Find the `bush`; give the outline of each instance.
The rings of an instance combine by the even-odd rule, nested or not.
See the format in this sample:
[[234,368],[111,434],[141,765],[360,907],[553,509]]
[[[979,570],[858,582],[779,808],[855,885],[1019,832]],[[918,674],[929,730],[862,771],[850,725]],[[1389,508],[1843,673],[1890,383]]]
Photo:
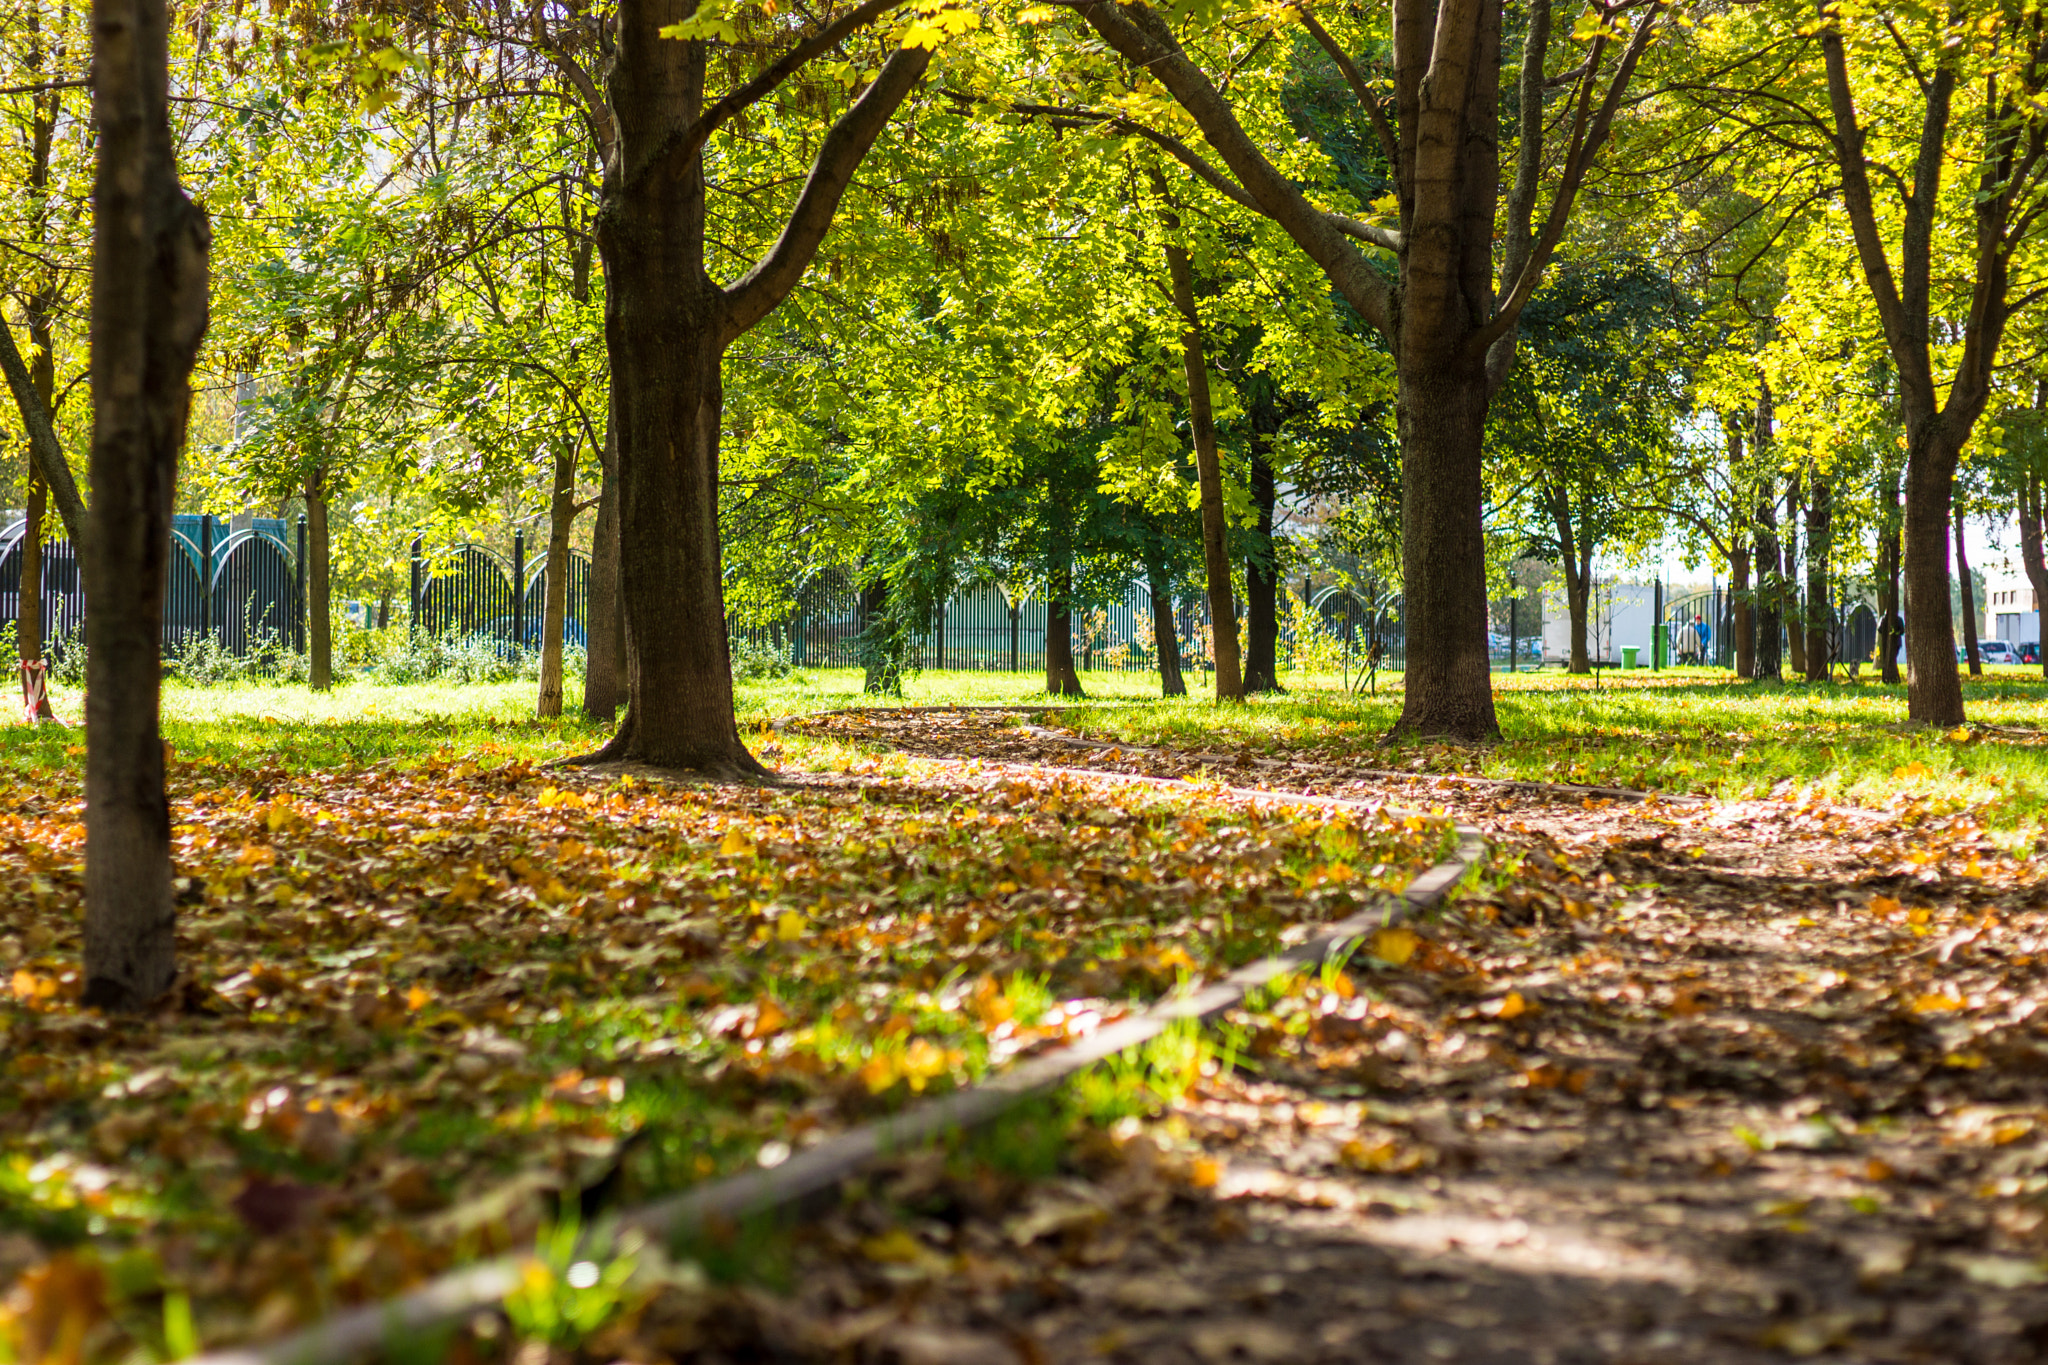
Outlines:
[[730,638],[729,645],[732,676],[735,681],[752,681],[783,678],[791,672],[791,662],[779,646],[743,638]]

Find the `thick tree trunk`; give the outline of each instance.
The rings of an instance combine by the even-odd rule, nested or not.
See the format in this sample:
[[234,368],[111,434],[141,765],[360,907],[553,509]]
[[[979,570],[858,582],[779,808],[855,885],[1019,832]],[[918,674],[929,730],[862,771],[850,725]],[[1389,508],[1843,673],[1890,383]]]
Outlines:
[[1750,552],[1747,536],[1741,536],[1738,545],[1730,550],[1730,594],[1735,640],[1735,673],[1738,678],[1753,677],[1756,639],[1754,605],[1751,592],[1751,569]]
[[1829,584],[1832,543],[1832,489],[1825,476],[1817,472],[1812,476],[1806,514],[1806,679],[1811,682],[1828,681],[1833,638],[1831,597]]
[[1071,565],[1063,565],[1057,568],[1049,585],[1045,648],[1047,691],[1052,696],[1079,698],[1085,697],[1075,666],[1072,647]]
[[1928,435],[1909,448],[1902,540],[1909,720],[1927,725],[1946,727],[1960,726],[1965,719],[1959,671],[1955,659],[1955,634],[1951,607],[1950,504],[1956,453],[1941,437]]
[[560,717],[563,703],[563,648],[567,609],[570,537],[576,512],[575,499],[576,450],[573,441],[563,440],[555,454],[549,513],[549,537],[544,573],[544,600],[541,627],[541,665],[536,714],[543,720]]
[[[1276,478],[1263,450],[1255,448],[1250,463],[1250,489],[1256,516],[1253,551],[1244,562],[1247,591],[1247,645],[1244,675],[1246,692],[1282,692],[1277,676],[1278,608],[1280,568],[1273,528],[1276,499]],[[1254,445],[1262,445],[1267,438],[1257,437]]]
[[308,566],[307,592],[309,685],[312,691],[323,692],[332,688],[331,551],[327,473],[325,467],[316,469],[308,476],[304,488],[307,514]]
[[1161,677],[1162,697],[1187,696],[1187,687],[1183,674],[1173,599],[1161,566],[1148,564],[1148,590],[1151,602],[1154,639]]
[[619,594],[619,511],[618,482],[609,466],[604,471],[592,541],[586,645],[584,712],[590,720],[613,721],[620,703],[624,670],[624,619]]
[[1956,579],[1960,586],[1963,636],[1969,673],[1974,677],[1982,675],[1974,585],[1967,560],[1965,533],[1965,518],[1958,508],[1953,516]]
[[1496,740],[1500,734],[1491,691],[1482,506],[1482,444],[1489,394],[1488,380],[1479,362],[1458,365],[1447,356],[1437,364],[1414,360],[1400,368],[1398,416],[1402,457],[1402,556],[1406,652],[1403,708],[1393,733],[1471,741]]
[[207,326],[209,229],[178,183],[168,115],[168,32],[165,0],[95,0],[93,73],[97,150],[93,198],[91,376],[94,410],[86,568],[88,660],[84,1002],[114,1011],[141,1009],[165,993],[176,975],[168,802],[159,715],[162,619],[177,468],[190,406],[189,375]]
[[[2021,558],[2023,569],[2033,591],[2035,604],[2042,615],[2040,619],[2048,619],[2048,556],[2044,556],[2043,529],[2044,515],[2048,515],[2048,487],[2039,475],[2029,472],[2022,476],[2018,505]],[[2048,678],[2048,632],[2040,632],[2037,638],[2041,645],[2041,667],[2044,678]]]
[[728,91],[729,102],[706,107],[707,43],[663,37],[662,30],[692,16],[697,0],[621,0],[608,90],[617,143],[607,162],[596,236],[606,273],[606,330],[619,487],[620,581],[626,628],[630,706],[617,734],[595,757],[749,777],[768,775],[738,737],[722,590],[719,497],[723,354],[729,345],[773,310],[801,278],[863,156],[926,69],[931,51],[909,47],[892,52],[867,88],[819,140],[813,167],[773,247],[729,288],[707,274],[705,137],[750,101],[773,90],[798,64],[763,71],[767,85]]
[[1242,701],[1245,689],[1237,637],[1237,619],[1221,476],[1203,334],[1195,302],[1190,257],[1183,247],[1168,245],[1167,254],[1173,297],[1183,320],[1182,351],[1198,482],[1206,585],[1212,623],[1214,675],[1217,701]]

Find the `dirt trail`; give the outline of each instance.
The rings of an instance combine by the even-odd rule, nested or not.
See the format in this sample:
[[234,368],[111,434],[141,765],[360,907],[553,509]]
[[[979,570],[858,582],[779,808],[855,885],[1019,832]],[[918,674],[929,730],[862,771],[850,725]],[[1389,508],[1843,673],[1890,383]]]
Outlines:
[[1208,1079],[1161,1122],[1077,1155],[1064,1178],[1010,1189],[966,1188],[918,1161],[825,1223],[802,1252],[794,1297],[755,1299],[751,1319],[698,1340],[698,1359],[739,1359],[764,1336],[791,1357],[899,1361],[1139,1361],[1692,1362],[1816,1356],[1878,1361],[2037,1361],[2048,1352],[2048,1045],[2038,1012],[2048,971],[2048,895],[2033,864],[2001,855],[1967,817],[1805,808],[1795,803],[1629,804],[1422,783],[1355,782],[1325,768],[1198,764],[1158,751],[1079,749],[989,714],[871,713],[810,724],[933,757],[1185,776],[1447,808],[1494,839],[1501,874],[1428,930],[1401,967],[1359,968],[1356,994],[1314,991],[1240,1023],[1244,1066]]

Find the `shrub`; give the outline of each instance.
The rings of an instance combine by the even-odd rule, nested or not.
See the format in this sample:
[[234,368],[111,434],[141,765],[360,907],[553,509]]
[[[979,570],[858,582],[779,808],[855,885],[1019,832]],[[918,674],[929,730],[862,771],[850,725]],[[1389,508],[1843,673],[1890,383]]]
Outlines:
[[792,664],[780,646],[743,638],[730,638],[729,643],[732,676],[735,681],[751,681],[782,678],[791,672]]

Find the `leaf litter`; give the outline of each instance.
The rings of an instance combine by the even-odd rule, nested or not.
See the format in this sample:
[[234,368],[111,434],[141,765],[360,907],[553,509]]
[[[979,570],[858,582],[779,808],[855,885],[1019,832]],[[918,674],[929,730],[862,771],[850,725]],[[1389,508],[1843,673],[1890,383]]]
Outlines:
[[[785,1292],[750,1298],[754,1338],[799,1359],[1467,1361],[2034,1361],[2048,1352],[2048,1050],[2039,1021],[2048,974],[2048,892],[2035,851],[1995,837],[1971,813],[1902,802],[1867,811],[1784,797],[1709,807],[1445,789],[1435,795],[1496,841],[1493,869],[1443,916],[1337,974],[1308,974],[1267,1004],[1231,1018],[1195,1079],[1166,1105],[1071,1134],[1048,1177],[1008,1181],[974,1166],[884,1183],[795,1238]],[[1078,762],[1071,747],[1031,739],[998,718],[902,716],[861,726],[908,750],[1045,770]],[[687,1348],[624,1320],[602,1349],[629,1358],[744,1358],[745,1347]],[[1124,772],[1215,777],[1214,765],[1128,751],[1087,761]],[[1259,769],[1262,782],[1370,798],[1387,785]]]
[[81,834],[76,786],[0,785],[0,1285],[0,1342],[22,1360],[110,1360],[272,1336],[329,1308],[389,1296],[464,1259],[528,1244],[544,1224],[565,1224],[751,1165],[771,1165],[849,1125],[1095,1028],[1182,982],[1223,973],[1399,887],[1442,853],[1446,828],[1382,813],[1275,811],[1204,790],[1159,791],[875,759],[824,745],[839,770],[777,787],[681,785],[455,761],[299,773],[266,760],[181,762],[172,770],[182,981],[154,1016],[114,1020],[77,1005]]

